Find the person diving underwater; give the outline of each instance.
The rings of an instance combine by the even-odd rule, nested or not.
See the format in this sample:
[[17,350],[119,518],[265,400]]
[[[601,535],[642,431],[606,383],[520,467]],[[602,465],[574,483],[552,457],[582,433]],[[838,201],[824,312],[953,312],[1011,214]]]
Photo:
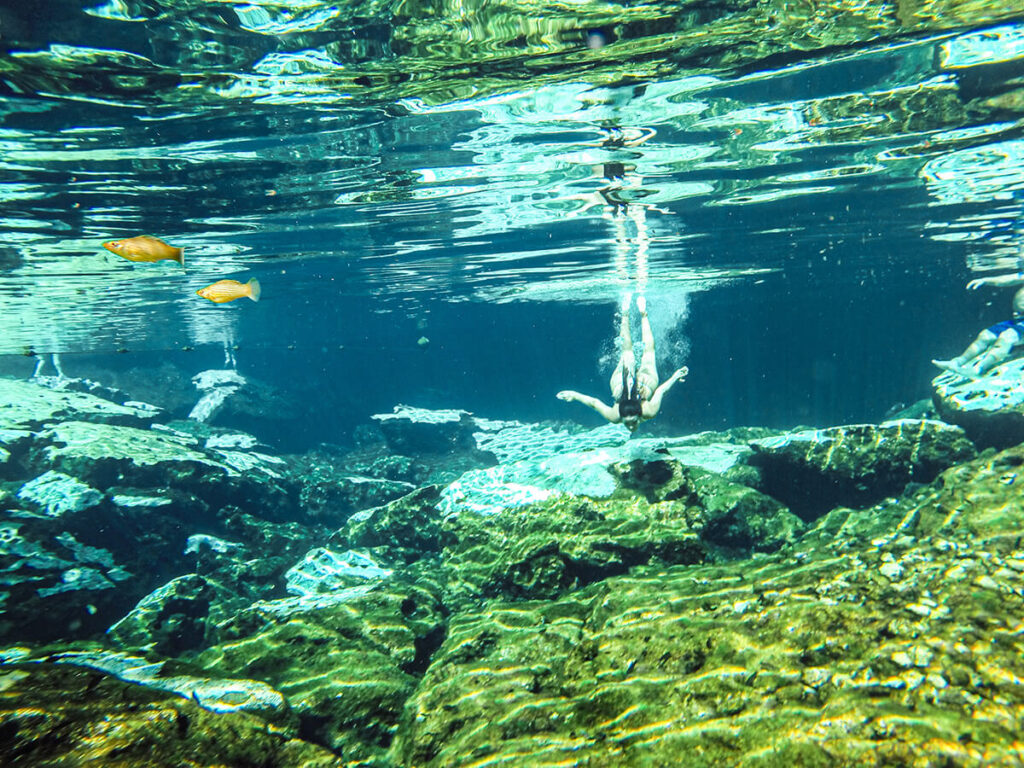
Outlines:
[[639,367],[636,366],[630,329],[629,314],[632,296],[628,294],[623,301],[621,314],[620,337],[622,349],[618,364],[611,377],[610,384],[614,404],[609,406],[599,399],[570,390],[563,390],[556,394],[559,399],[569,402],[576,401],[590,407],[611,423],[622,423],[632,432],[644,421],[654,418],[659,412],[663,397],[676,382],[685,379],[688,373],[688,367],[679,368],[665,381],[659,384],[653,335],[648,317],[645,296],[639,295],[636,299],[636,305],[640,314],[643,346],[643,351]]

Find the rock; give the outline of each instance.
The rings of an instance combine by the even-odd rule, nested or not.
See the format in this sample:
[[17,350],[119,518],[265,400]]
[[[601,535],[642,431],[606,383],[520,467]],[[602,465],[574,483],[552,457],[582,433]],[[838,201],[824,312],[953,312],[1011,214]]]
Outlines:
[[235,602],[235,609],[245,606],[232,599],[234,594],[213,582],[196,574],[188,574],[174,579],[146,596],[123,618],[107,631],[108,639],[119,647],[152,650],[167,657],[206,647],[209,643],[213,625],[229,617],[225,606]]
[[[546,600],[488,602],[453,615],[446,638],[408,702],[390,757],[397,764],[430,768],[473,763],[516,766],[543,764],[745,766],[765,765],[765,744],[771,745],[772,765],[925,764],[940,760],[957,765],[1013,764],[1022,727],[1015,713],[1024,708],[1024,659],[1011,641],[1024,613],[1024,572],[1009,566],[1024,556],[1019,535],[1024,512],[1008,479],[1024,465],[1024,447],[948,469],[934,484],[897,503],[884,536],[836,551],[797,544],[782,554],[737,562],[637,569]],[[894,562],[903,569],[898,589],[879,571]]]
[[[307,516],[323,524],[335,526],[341,525],[354,513],[383,505],[416,490],[419,486],[431,483],[431,469],[422,460],[382,453],[368,449],[346,455],[322,449],[301,455],[287,457],[289,478],[298,485],[300,505]],[[459,474],[452,471],[450,479]]]
[[40,439],[47,442],[36,462],[78,475],[101,487],[122,483],[142,487],[162,485],[166,478],[182,479],[213,469],[225,474],[234,472],[227,464],[216,461],[199,449],[194,439],[164,431],[148,430],[79,421],[70,421],[54,425],[40,434]]
[[947,371],[933,379],[933,399],[937,410],[944,420],[962,427],[970,438],[981,447],[1004,448],[1024,442],[1024,388],[1021,384],[1024,379],[1024,358],[1019,358],[997,366],[978,380],[965,379]]
[[95,506],[102,501],[104,494],[68,475],[50,470],[22,486],[17,495],[21,499],[37,506],[48,516],[59,517],[67,513],[78,512]]
[[453,608],[468,600],[493,597],[520,599],[550,598],[648,563],[674,564],[702,562],[708,555],[683,504],[650,505],[641,500],[596,500],[559,496],[490,516],[467,514],[447,517],[442,524],[446,544],[440,556],[448,576],[449,604]]
[[0,377],[0,403],[5,404],[0,411],[0,430],[37,430],[49,423],[69,419],[135,426],[146,426],[153,421],[154,412],[149,406],[142,408],[124,406],[91,394],[73,391],[48,388],[29,381]]
[[24,641],[46,641],[61,637],[83,637],[100,631],[114,617],[122,614],[134,602],[131,593],[135,580],[132,570],[116,560],[110,550],[84,543],[69,530],[61,530],[67,522],[16,511],[25,517],[0,522],[0,638]]
[[328,548],[319,547],[308,552],[301,562],[294,566],[285,574],[286,588],[290,594],[305,596],[328,594],[352,586],[370,584],[388,579],[393,573],[392,569],[381,567],[372,556],[356,550],[350,550],[340,553]]
[[422,580],[415,584],[403,581],[363,585],[326,594],[258,602],[221,627],[221,642],[199,655],[195,661],[213,675],[254,675],[281,691],[299,720],[301,733],[345,756],[347,765],[380,765],[394,734],[403,707],[426,663],[443,637],[442,614],[435,590]]
[[477,428],[476,421],[469,412],[458,410],[433,410],[397,405],[391,414],[377,414],[370,417],[378,423],[389,449],[394,453],[404,455],[426,453],[442,454],[453,451],[466,451],[475,448],[474,432]]
[[0,665],[0,728],[5,734],[4,753],[22,765],[47,765],[56,760],[72,765],[94,764],[117,768],[134,766],[257,765],[267,768],[340,768],[344,762],[321,747],[291,737],[284,731],[268,729],[265,722],[247,713],[217,713],[191,699],[126,682],[90,669],[54,664]]
[[[728,439],[706,440],[707,434],[683,438],[658,438],[640,439],[583,451],[548,455],[541,451],[535,457],[465,473],[442,492],[441,510],[446,514],[456,514],[462,511],[487,514],[548,499],[558,492],[593,498],[611,498],[617,491],[621,482],[617,466],[639,462],[656,467],[669,458],[679,463],[722,473],[735,472],[752,450],[745,445],[730,443]],[[629,435],[623,426],[622,435]]]
[[367,549],[396,569],[425,556],[438,557],[448,580],[450,609],[456,609],[460,601],[499,596],[529,599],[554,596],[643,564],[701,562],[712,552],[720,556],[774,550],[797,539],[805,526],[777,501],[753,489],[729,481],[715,473],[683,465],[665,453],[652,460],[637,459],[627,464],[612,464],[604,449],[585,455],[601,455],[593,465],[600,468],[607,498],[601,499],[513,486],[504,488],[506,493],[533,494],[521,503],[482,508],[452,507],[452,499],[462,480],[439,492],[427,488],[377,509],[355,514],[331,541],[342,547]]
[[371,549],[387,553],[394,562],[410,562],[430,553],[439,553],[448,539],[441,526],[441,516],[437,507],[441,497],[437,486],[428,486],[381,507],[354,514],[345,525],[331,540],[346,547]]
[[196,438],[164,428],[143,429],[86,422],[74,421],[56,424],[38,434],[36,448],[27,460],[32,466],[46,466],[77,476],[95,487],[106,490],[114,486],[131,486],[135,488],[171,488],[200,497],[210,506],[218,507],[230,503],[247,505],[273,519],[285,519],[295,516],[294,502],[289,493],[278,481],[282,479],[277,468],[282,464],[280,459],[260,453],[217,449],[207,452]]
[[619,446],[629,438],[628,430],[621,425],[608,424],[601,427],[585,431],[575,427],[564,429],[547,425],[516,422],[484,420],[477,418],[476,423],[477,430],[473,436],[477,447],[480,451],[494,455],[499,463],[508,464],[526,460],[537,460],[560,454],[579,453],[606,447]]
[[755,440],[749,443],[755,452],[748,461],[762,471],[760,490],[785,504],[804,520],[811,521],[838,506],[867,507],[887,496],[899,495],[909,483],[929,483],[944,469],[972,458],[976,451],[961,429],[941,422],[904,420],[872,425],[857,425],[794,432],[778,437]]
[[696,508],[699,512],[693,513],[695,530],[706,545],[732,556],[746,556],[752,553],[773,551],[796,540],[805,527],[802,521],[776,500],[747,486],[729,481],[725,476],[696,467],[683,465],[674,459],[647,462],[637,461],[617,466],[621,487],[642,493],[649,501],[685,503],[690,509]]
[[228,399],[246,385],[246,379],[232,369],[213,369],[201,372],[193,377],[192,381],[201,394],[199,399],[189,414],[189,418],[202,423],[209,422],[216,414],[222,410]]

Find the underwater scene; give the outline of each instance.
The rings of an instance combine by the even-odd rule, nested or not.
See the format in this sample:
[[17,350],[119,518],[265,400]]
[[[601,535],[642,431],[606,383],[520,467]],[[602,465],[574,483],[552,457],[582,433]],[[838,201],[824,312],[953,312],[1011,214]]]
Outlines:
[[620,3],[591,0],[0,0],[0,766],[404,768],[1024,766],[1024,8],[1018,0],[695,0]]

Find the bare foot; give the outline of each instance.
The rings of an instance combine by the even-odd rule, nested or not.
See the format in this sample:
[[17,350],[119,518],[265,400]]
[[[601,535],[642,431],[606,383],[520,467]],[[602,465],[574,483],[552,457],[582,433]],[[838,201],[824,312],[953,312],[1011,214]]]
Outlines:
[[621,310],[623,314],[628,314],[630,306],[632,302],[632,294],[628,293],[624,295],[621,304]]
[[636,300],[636,304],[639,312],[642,316],[647,314],[646,305],[646,299],[644,295],[639,295]]

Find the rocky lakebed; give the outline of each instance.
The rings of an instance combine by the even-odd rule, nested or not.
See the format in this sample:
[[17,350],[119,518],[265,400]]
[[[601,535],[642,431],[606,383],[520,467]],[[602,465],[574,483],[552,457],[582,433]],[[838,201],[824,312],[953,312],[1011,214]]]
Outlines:
[[1024,764],[1024,407],[1019,372],[1003,366],[987,384],[937,377],[934,400],[886,422],[784,431],[758,428],[632,439],[620,425],[592,429],[491,420],[467,413],[403,407],[375,416],[351,451],[325,445],[301,455],[280,455],[248,434],[181,419],[83,380],[0,378],[0,763],[15,766],[570,766],[991,766]]

